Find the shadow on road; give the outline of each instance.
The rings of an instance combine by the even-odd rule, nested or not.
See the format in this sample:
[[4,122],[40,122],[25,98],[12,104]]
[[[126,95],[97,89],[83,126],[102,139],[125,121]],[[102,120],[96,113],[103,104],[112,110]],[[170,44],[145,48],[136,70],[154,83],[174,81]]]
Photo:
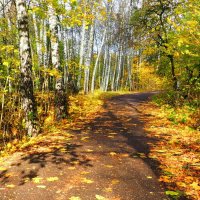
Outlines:
[[[100,142],[104,147],[104,151],[109,151],[109,149],[116,150],[117,153],[128,153],[130,157],[134,159],[138,158],[141,159],[150,166],[156,175],[159,176],[160,174],[160,168],[159,170],[160,163],[156,160],[149,157],[150,149],[150,144],[155,144],[160,141],[156,138],[148,137],[148,132],[144,128],[145,122],[150,115],[144,115],[138,108],[139,105],[147,102],[155,93],[147,93],[141,94],[130,94],[118,96],[112,98],[103,105],[104,111],[97,117],[90,122],[85,125],[85,131],[87,127],[91,127],[91,135],[94,141],[98,141],[98,145]],[[122,137],[116,137],[113,140],[112,135],[116,133]],[[126,148],[127,144],[130,148]]]
[[[41,175],[40,172],[42,169],[49,168],[50,172],[52,167],[59,171],[65,170],[67,167],[80,165],[78,166],[92,167],[88,158],[84,155],[77,152],[77,149],[83,146],[75,143],[74,144],[56,141],[53,138],[52,141],[45,142],[45,141],[38,143],[36,149],[27,149],[29,153],[22,154],[18,159],[18,161],[11,164],[11,168],[0,171],[0,183],[4,185],[11,182],[17,185],[22,185],[35,178]],[[26,152],[26,148],[22,151]]]

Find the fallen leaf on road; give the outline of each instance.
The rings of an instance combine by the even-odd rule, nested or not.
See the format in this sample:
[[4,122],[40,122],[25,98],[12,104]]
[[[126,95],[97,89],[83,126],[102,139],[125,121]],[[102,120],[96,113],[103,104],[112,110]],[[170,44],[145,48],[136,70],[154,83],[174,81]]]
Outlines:
[[31,180],[35,183],[40,183],[40,181],[44,178],[38,177],[36,177]]
[[9,188],[14,188],[16,186],[13,184],[7,184],[6,187]]
[[108,134],[112,135],[117,135],[117,133],[113,133],[115,132],[111,133]]
[[68,167],[69,170],[75,170],[77,168],[73,167]]
[[84,141],[90,138],[88,137],[82,137],[81,140]]
[[68,199],[70,200],[81,200],[81,198],[79,197],[73,196]]
[[77,165],[81,162],[77,161],[73,161],[73,162],[70,163],[76,165]]
[[13,176],[13,173],[7,173],[3,176],[7,178]]
[[83,171],[80,173],[83,175],[89,174],[91,172]]
[[154,192],[149,192],[150,194],[154,194]]
[[81,182],[89,184],[93,183],[94,181],[91,180],[86,178],[83,178]]
[[121,154],[121,157],[129,157],[129,154],[127,153],[123,153],[125,154]]
[[96,199],[99,200],[106,200],[106,198],[100,195],[95,195]]
[[106,187],[105,192],[112,192],[114,190],[111,188],[107,188]]
[[166,150],[156,150],[156,152],[160,153],[164,153],[168,151]]
[[67,150],[63,148],[59,150],[61,151],[59,152],[63,152],[63,153],[67,152]]
[[29,178],[25,178],[24,181],[26,183],[31,180]]
[[114,152],[110,152],[110,153],[111,156],[115,156],[117,154]]
[[109,168],[113,168],[113,165],[105,165],[105,167]]
[[51,177],[47,178],[47,181],[51,182],[56,181],[60,180],[59,179],[58,177]]
[[44,185],[37,185],[38,188],[45,189],[47,187]]
[[113,185],[118,184],[120,181],[116,179],[113,179],[112,182]]
[[85,150],[88,152],[93,152],[93,150],[89,149]]
[[0,167],[0,171],[3,171],[7,170],[5,167]]

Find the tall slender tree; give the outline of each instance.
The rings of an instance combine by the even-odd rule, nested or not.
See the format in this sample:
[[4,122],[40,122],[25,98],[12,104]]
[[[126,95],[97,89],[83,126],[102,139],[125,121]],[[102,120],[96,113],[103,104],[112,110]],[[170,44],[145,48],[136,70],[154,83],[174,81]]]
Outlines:
[[25,115],[25,127],[29,136],[35,136],[37,135],[39,131],[37,114],[37,110],[35,100],[33,93],[32,69],[32,64],[31,51],[29,39],[28,17],[28,16],[26,8],[26,1],[24,0],[16,0],[17,15],[18,27],[19,38],[20,60],[21,61],[20,72],[21,81],[20,87],[20,91],[22,99],[22,105]]
[[58,19],[56,15],[56,12],[53,6],[53,5],[50,4],[48,7],[49,15],[49,19],[51,35],[51,50],[52,62],[53,68],[57,70],[60,74],[55,77],[55,116],[56,120],[59,120],[66,117],[67,113],[67,99],[65,90],[64,86],[64,82],[63,80],[61,66],[59,52],[59,47],[58,28]]

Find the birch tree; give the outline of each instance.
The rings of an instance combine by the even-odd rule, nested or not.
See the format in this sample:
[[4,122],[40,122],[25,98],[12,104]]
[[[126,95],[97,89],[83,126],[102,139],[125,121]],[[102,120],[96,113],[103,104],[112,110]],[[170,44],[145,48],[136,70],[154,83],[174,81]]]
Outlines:
[[94,35],[94,26],[93,23],[90,27],[89,38],[88,44],[87,51],[85,59],[85,63],[84,68],[85,66],[84,73],[84,93],[87,94],[88,94],[89,90],[89,81],[90,69],[91,61],[92,53],[92,49],[94,38],[93,39]]
[[28,16],[26,8],[26,1],[24,0],[16,0],[17,16],[18,25],[19,39],[20,59],[21,63],[20,70],[20,76],[21,80],[20,89],[22,100],[22,105],[25,115],[25,127],[29,136],[35,136],[37,135],[39,131],[37,115],[37,110],[35,100],[33,93],[33,89],[32,70],[32,65],[31,50],[29,40],[28,18]]
[[59,73],[60,74],[55,77],[55,116],[56,120],[59,120],[66,117],[67,113],[67,109],[66,92],[65,92],[63,80],[61,67],[60,60],[59,52],[58,33],[58,20],[54,7],[50,4],[48,7],[49,20],[51,35],[51,50],[52,62],[53,68],[57,70]]
[[104,44],[106,33],[106,28],[105,31],[104,31],[102,40],[99,51],[98,52],[97,59],[96,57],[95,65],[93,71],[91,85],[91,91],[93,94],[95,87],[95,81],[96,75],[98,64],[100,57],[102,49]]
[[79,71],[77,84],[78,88],[80,88],[80,84],[82,72],[82,68],[84,56],[85,39],[86,25],[85,16],[86,14],[85,5],[84,8],[84,16],[82,22],[81,35],[80,50],[79,57],[80,55],[79,62]]

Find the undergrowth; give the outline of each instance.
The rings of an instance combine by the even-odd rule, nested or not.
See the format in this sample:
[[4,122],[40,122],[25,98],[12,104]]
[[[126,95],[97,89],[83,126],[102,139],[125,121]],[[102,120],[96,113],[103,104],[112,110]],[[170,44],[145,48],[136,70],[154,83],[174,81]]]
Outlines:
[[[32,146],[45,138],[50,137],[51,133],[59,131],[61,135],[63,128],[67,129],[72,128],[78,124],[82,120],[88,119],[89,120],[91,116],[95,115],[101,108],[105,100],[117,95],[125,93],[123,92],[109,92],[95,91],[94,94],[85,95],[81,93],[77,95],[72,95],[68,97],[69,102],[69,114],[67,118],[57,123],[54,119],[53,105],[54,93],[38,93],[36,96],[38,104],[38,115],[41,126],[41,133],[35,138],[31,138],[25,135],[24,129],[17,129],[17,127],[13,127],[11,131],[14,132],[6,132],[6,134],[0,131],[0,156],[6,156],[17,151],[21,151],[27,147]],[[21,118],[15,120],[20,123]]]
[[156,139],[156,143],[150,145],[150,157],[159,162],[162,173],[159,180],[164,183],[167,188],[166,194],[175,199],[185,199],[184,197],[195,200],[200,198],[200,150],[199,113],[200,115],[199,107],[195,103],[184,100],[181,104],[171,104],[166,93],[163,93],[153,97],[153,102],[149,104],[141,106],[140,109],[146,114],[150,114],[150,118],[146,121],[145,130],[149,133],[149,137]]
[[153,102],[157,104],[156,105],[160,106],[163,111],[165,114],[168,120],[175,124],[184,124],[194,129],[199,130],[200,130],[200,101],[198,97],[197,97],[190,99],[185,98],[178,92],[170,91],[166,91],[168,92],[163,92],[153,97]]

